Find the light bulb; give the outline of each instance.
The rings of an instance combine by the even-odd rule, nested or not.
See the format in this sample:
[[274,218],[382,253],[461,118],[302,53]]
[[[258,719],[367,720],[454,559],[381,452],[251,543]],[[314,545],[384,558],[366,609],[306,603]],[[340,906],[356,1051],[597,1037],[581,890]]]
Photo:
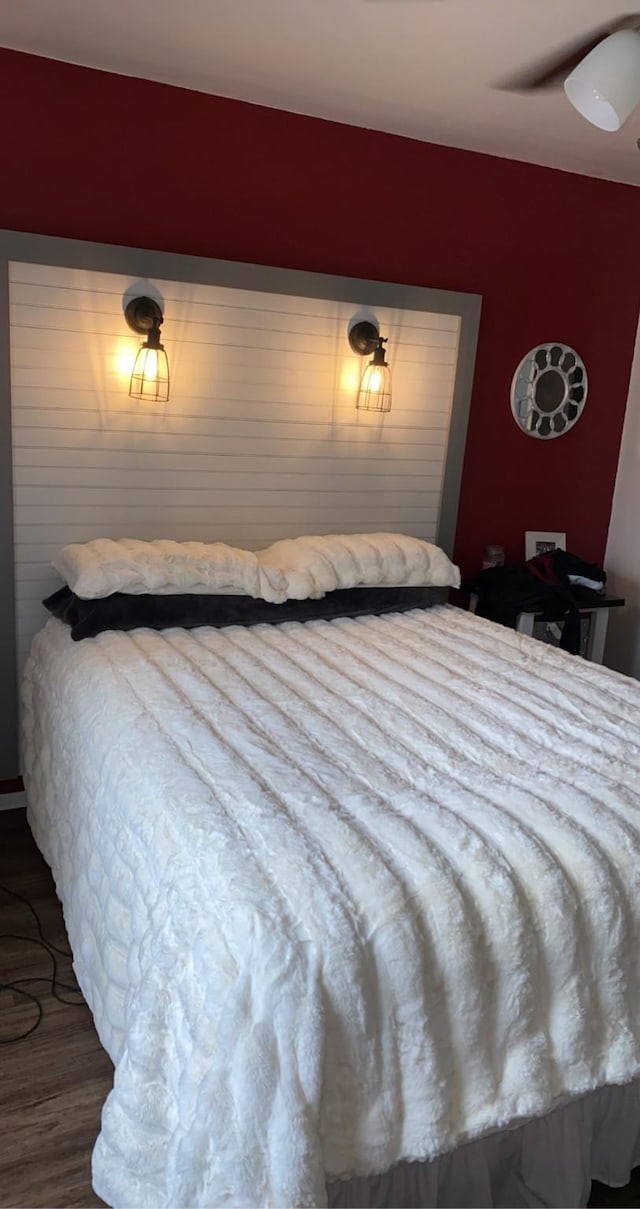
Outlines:
[[377,364],[373,361],[364,369],[356,402],[356,408],[363,410],[371,410],[383,412],[388,412],[391,408],[392,399],[391,388],[391,373],[387,364]]
[[162,346],[151,347],[144,343],[139,349],[131,376],[129,393],[130,397],[135,398],[158,401],[167,401],[169,397],[169,372],[167,354]]

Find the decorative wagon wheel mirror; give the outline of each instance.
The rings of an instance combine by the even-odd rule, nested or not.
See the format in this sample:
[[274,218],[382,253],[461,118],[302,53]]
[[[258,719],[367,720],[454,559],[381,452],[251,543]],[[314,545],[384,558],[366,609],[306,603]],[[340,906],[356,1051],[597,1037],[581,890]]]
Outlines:
[[586,367],[577,353],[567,345],[558,343],[547,343],[536,346],[523,358],[514,375],[511,386],[511,411],[518,425],[528,435],[543,439],[551,439],[565,434],[577,422],[585,406],[588,387]]

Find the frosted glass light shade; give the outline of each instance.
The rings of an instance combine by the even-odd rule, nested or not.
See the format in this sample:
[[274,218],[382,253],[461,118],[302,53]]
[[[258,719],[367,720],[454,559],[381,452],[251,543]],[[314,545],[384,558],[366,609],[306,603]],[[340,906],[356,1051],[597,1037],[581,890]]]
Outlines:
[[386,412],[390,411],[392,402],[391,381],[391,373],[388,364],[377,364],[373,360],[363,372],[355,406],[359,409]]
[[167,401],[169,397],[169,371],[167,355],[162,345],[151,347],[144,343],[139,349],[131,376],[129,393],[130,397],[151,401]]
[[571,73],[563,85],[570,103],[591,123],[604,131],[617,131],[640,102],[640,34],[634,30],[620,30],[605,39],[589,53]]

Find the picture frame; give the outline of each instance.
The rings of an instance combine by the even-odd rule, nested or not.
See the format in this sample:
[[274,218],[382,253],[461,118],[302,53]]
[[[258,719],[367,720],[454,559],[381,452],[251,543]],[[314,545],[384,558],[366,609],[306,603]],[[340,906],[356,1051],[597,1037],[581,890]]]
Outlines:
[[566,550],[566,534],[558,532],[525,531],[525,561],[535,557],[540,554],[558,549]]

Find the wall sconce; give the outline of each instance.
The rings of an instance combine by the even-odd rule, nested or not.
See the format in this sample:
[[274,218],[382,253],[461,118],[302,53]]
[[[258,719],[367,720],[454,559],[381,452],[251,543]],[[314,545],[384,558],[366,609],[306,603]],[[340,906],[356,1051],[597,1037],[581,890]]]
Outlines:
[[390,411],[392,402],[391,381],[391,372],[384,355],[384,345],[388,340],[380,336],[378,327],[374,323],[367,321],[359,321],[349,329],[348,336],[350,347],[357,355],[366,356],[373,354],[371,362],[364,369],[360,382],[356,403],[357,409],[385,412]]
[[163,322],[163,313],[157,302],[149,297],[136,297],[128,303],[125,310],[125,319],[130,328],[139,335],[145,335],[146,339],[139,348],[130,380],[129,397],[153,401],[167,401],[169,397],[169,371],[167,354],[160,340],[160,328]]

